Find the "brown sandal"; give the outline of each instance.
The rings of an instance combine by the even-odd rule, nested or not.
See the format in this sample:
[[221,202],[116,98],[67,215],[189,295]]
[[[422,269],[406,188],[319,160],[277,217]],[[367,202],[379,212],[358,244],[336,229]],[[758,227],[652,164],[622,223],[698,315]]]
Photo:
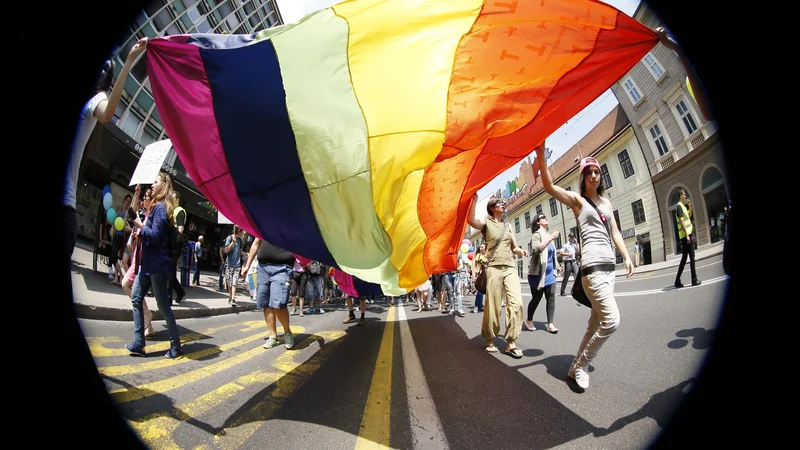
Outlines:
[[504,352],[505,353],[517,359],[518,359],[522,358],[523,354],[519,349],[518,347],[515,347],[511,349],[507,348]]

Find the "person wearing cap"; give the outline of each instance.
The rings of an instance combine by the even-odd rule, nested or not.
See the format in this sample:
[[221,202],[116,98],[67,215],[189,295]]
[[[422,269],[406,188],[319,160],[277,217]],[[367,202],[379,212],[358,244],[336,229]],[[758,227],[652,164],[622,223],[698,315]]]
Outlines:
[[566,296],[566,286],[571,275],[575,276],[578,269],[576,262],[577,250],[577,246],[574,233],[569,232],[568,241],[562,248],[560,254],[562,255],[564,262],[564,273],[560,291],[561,296]]
[[616,260],[612,242],[623,257],[628,277],[632,276],[634,268],[621,234],[612,218],[613,207],[610,201],[603,196],[605,189],[603,185],[600,166],[596,159],[591,157],[583,158],[580,164],[580,192],[573,192],[553,184],[545,160],[545,142],[536,149],[538,163],[544,189],[552,196],[572,209],[579,226],[581,249],[580,257],[581,279],[575,281],[580,282],[592,306],[587,328],[574,359],[568,370],[568,376],[574,379],[580,388],[585,389],[589,386],[589,376],[586,370],[608,338],[617,328],[620,322],[620,314],[614,295]]
[[500,329],[501,313],[502,309],[501,304],[504,294],[506,307],[506,331],[504,337],[507,343],[505,353],[518,359],[524,355],[516,345],[516,341],[521,331],[523,316],[521,289],[520,281],[513,255],[528,256],[528,252],[517,245],[514,235],[503,218],[506,208],[505,202],[498,198],[491,199],[487,205],[487,216],[483,219],[477,218],[475,209],[478,199],[477,193],[473,196],[473,200],[468,217],[469,225],[482,232],[487,248],[488,255],[486,271],[486,303],[482,323],[482,335],[485,340],[484,351],[489,352],[498,352],[493,342]]

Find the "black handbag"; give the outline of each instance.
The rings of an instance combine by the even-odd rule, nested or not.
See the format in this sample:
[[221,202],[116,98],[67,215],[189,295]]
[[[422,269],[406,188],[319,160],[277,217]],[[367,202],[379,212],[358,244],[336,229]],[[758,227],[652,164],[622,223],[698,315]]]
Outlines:
[[[580,304],[592,308],[592,305],[582,286],[582,271],[579,264],[575,280],[572,287],[571,296]],[[599,210],[592,200],[586,197],[584,197],[587,201],[595,210],[601,220],[604,224],[610,240],[610,235],[609,226],[603,214]],[[580,225],[578,225],[579,229]]]

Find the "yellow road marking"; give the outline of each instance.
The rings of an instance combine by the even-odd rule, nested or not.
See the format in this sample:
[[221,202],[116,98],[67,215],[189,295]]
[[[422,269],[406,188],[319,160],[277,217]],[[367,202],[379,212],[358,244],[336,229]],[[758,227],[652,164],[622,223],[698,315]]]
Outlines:
[[[116,337],[87,337],[86,339],[91,353],[93,357],[126,356],[130,353],[124,347],[120,348],[108,348],[105,344],[112,343],[122,343],[123,339]],[[198,340],[203,338],[225,328],[240,326],[244,327],[238,331],[246,332],[265,327],[265,323],[262,319],[231,324],[213,328],[209,328],[181,336],[182,343],[186,343]],[[168,350],[170,345],[168,341],[151,344],[146,347],[146,351],[151,352],[158,352]]]
[[[311,336],[299,343],[295,349],[285,351],[273,363],[274,371],[259,370],[242,376],[192,401],[177,406],[171,410],[136,421],[129,421],[130,426],[135,430],[143,441],[152,449],[179,449],[170,436],[180,424],[197,417],[252,385],[262,385],[267,386],[279,380],[294,369],[297,376],[294,377],[295,390],[301,386],[322,363],[328,355],[340,342],[345,333],[340,330],[330,332],[321,332]],[[304,363],[295,362],[294,358],[302,353],[303,349],[316,341],[322,341],[326,345]],[[241,429],[225,433],[224,440],[234,442],[243,442],[256,429],[248,430]],[[261,415],[260,420],[265,421],[269,418]],[[283,386],[282,393],[287,392],[286,386]],[[282,397],[276,397],[282,404]],[[306,366],[313,368],[306,371]],[[167,415],[172,413],[178,416]],[[217,436],[217,441],[222,436]]]
[[[224,344],[220,346],[215,346],[194,352],[190,353],[184,354],[183,358],[173,359],[161,358],[157,360],[137,364],[99,367],[98,372],[103,375],[110,376],[117,376],[130,374],[159,369],[189,362],[193,360],[197,360],[207,356],[218,354],[231,349],[263,338],[263,331],[248,337]],[[295,325],[293,328],[293,333],[297,334],[305,332],[305,327]]]
[[230,358],[224,360],[198,369],[163,380],[136,386],[115,389],[110,391],[111,398],[118,403],[123,403],[163,393],[187,384],[192,383],[237,365],[261,354],[267,350],[258,345],[257,347]]
[[378,354],[366,404],[360,427],[360,432],[355,446],[357,450],[366,449],[389,448],[391,401],[391,384],[395,313],[396,307],[390,306],[387,316],[386,323]]

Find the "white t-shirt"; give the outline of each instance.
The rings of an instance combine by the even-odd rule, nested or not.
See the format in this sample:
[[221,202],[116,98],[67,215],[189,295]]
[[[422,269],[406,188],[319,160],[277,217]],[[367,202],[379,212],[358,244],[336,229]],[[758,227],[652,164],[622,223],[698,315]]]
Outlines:
[[94,111],[98,104],[103,100],[107,100],[106,92],[99,92],[86,103],[82,109],[78,123],[77,132],[73,145],[65,177],[65,189],[62,204],[76,208],[76,194],[78,179],[77,181],[80,163],[87,143],[92,132],[97,122]]

